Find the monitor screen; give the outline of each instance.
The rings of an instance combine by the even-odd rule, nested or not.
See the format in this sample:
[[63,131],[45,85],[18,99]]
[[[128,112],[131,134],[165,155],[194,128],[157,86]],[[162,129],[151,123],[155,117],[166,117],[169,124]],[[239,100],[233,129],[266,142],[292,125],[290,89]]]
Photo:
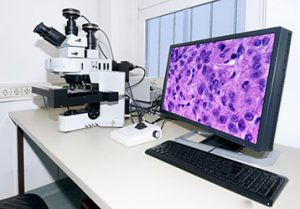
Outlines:
[[257,33],[254,32],[221,37],[171,46],[164,87],[163,100],[161,108],[163,112],[169,113],[197,126],[207,128],[215,134],[218,134],[227,139],[244,144],[257,144],[259,140],[260,127],[262,123],[263,109],[265,102],[265,98],[269,97],[269,90],[267,91],[268,84],[272,86],[274,71],[276,65],[275,60],[277,56],[279,44],[279,32],[270,30],[264,30]]

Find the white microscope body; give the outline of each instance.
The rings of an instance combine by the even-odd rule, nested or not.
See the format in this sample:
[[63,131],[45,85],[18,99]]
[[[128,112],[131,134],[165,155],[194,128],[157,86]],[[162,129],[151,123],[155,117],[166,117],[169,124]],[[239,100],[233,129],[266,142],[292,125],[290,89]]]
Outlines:
[[[66,88],[56,89],[37,87],[33,87],[33,92],[41,95],[47,97],[48,106],[53,108],[66,107],[69,110],[59,115],[59,131],[64,132],[85,128],[97,126],[116,127],[122,127],[124,123],[125,101],[124,95],[125,93],[125,72],[112,71],[112,60],[108,59],[100,59],[99,52],[97,49],[97,41],[94,34],[98,29],[97,25],[91,23],[83,24],[83,30],[87,33],[87,37],[79,37],[77,27],[75,21],[80,15],[80,11],[73,9],[64,9],[63,14],[68,20],[66,28],[66,36],[61,34],[53,28],[49,28],[42,23],[37,26],[34,31],[41,35],[45,39],[57,47],[59,51],[59,57],[55,58],[50,58],[46,60],[46,70],[50,72],[64,77],[68,87]],[[82,109],[70,109],[71,106],[76,106],[78,105],[87,105]]]

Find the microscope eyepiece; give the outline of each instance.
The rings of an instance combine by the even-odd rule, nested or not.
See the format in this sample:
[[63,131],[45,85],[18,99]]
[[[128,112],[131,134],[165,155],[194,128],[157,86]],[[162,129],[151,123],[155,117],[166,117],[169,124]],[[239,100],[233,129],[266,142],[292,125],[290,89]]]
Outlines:
[[41,22],[40,24],[39,24],[35,27],[33,32],[37,33],[47,41],[53,45],[57,47],[61,45],[66,38],[66,37],[55,29],[51,27],[48,27]]

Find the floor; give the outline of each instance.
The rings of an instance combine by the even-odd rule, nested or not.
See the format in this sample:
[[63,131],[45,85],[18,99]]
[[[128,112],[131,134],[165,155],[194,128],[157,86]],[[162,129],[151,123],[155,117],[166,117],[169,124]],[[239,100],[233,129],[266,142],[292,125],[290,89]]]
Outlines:
[[50,209],[80,209],[80,204],[82,199],[86,197],[85,193],[70,179],[66,178],[56,182],[27,192],[28,193],[32,193],[37,194],[43,198],[49,208]]

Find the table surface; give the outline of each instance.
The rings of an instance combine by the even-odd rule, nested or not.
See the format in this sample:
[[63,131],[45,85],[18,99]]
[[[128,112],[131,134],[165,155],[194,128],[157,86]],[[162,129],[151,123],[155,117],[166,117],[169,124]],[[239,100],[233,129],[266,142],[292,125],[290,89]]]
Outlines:
[[[50,109],[39,109],[10,113],[11,118],[72,180],[92,199],[103,209],[109,208],[118,209],[168,209],[224,208],[267,208],[267,207],[207,181],[154,158],[144,154],[145,150],[166,140],[170,140],[189,131],[189,127],[179,123],[167,122],[163,129],[163,139],[128,148],[111,139],[110,132],[115,128],[92,128],[63,133],[58,132],[58,110]],[[280,151],[280,155],[274,166],[262,168],[288,177],[289,181],[272,208],[298,208],[300,184],[300,164],[296,162],[300,157],[300,150],[280,145],[275,145],[275,149]]]

